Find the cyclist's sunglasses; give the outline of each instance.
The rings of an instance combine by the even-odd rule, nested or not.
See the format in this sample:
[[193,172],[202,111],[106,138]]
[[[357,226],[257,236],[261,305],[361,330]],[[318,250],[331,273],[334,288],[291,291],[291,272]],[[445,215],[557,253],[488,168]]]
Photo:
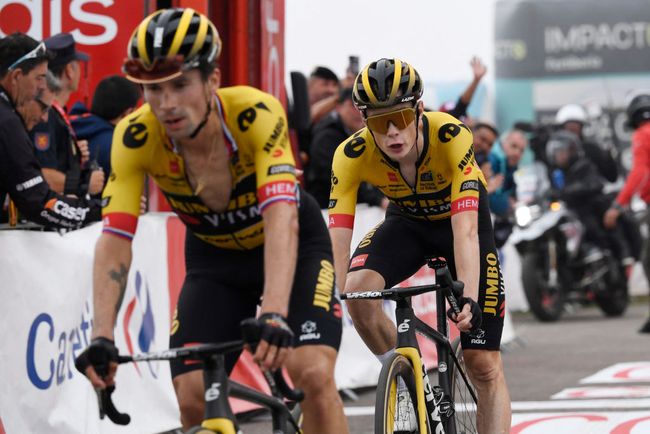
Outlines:
[[374,132],[384,135],[387,133],[390,123],[394,124],[397,129],[402,130],[409,126],[415,119],[417,113],[416,108],[406,108],[381,114],[367,117],[366,122],[369,129]]
[[194,66],[184,64],[184,56],[178,54],[177,56],[165,58],[157,58],[150,66],[146,66],[138,59],[126,59],[124,65],[123,70],[129,80],[139,83],[145,84],[150,83],[155,83],[175,78],[181,75],[184,71],[189,69]]
[[26,61],[31,59],[35,59],[39,57],[45,57],[47,50],[45,44],[41,41],[34,49],[22,56],[10,65],[7,70],[11,71],[15,69],[22,63]]

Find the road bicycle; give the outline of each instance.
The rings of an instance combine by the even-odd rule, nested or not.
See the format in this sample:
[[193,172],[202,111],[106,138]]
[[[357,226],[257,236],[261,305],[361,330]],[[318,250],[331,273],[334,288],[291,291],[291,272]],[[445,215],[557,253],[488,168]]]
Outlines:
[[[273,373],[264,370],[264,376],[272,394],[265,394],[228,378],[225,366],[224,355],[231,352],[239,351],[247,344],[254,348],[253,342],[259,342],[259,328],[255,319],[242,321],[243,340],[214,344],[206,344],[170,349],[158,352],[143,353],[130,356],[118,355],[118,364],[146,361],[160,361],[183,360],[201,362],[203,367],[205,410],[204,419],[201,425],[188,430],[185,434],[241,434],[239,427],[229,403],[228,397],[238,398],[268,408],[271,414],[273,434],[298,434],[302,432],[298,422],[301,417],[299,403],[304,396],[301,390],[290,388],[280,370]],[[111,396],[116,387],[112,386],[98,392],[98,402],[101,418],[108,417],[114,424],[127,425],[130,421],[130,415],[118,411],[113,402]]]
[[[438,258],[427,258],[427,265],[435,270],[436,284],[341,294],[341,298],[346,300],[365,299],[392,300],[396,302],[397,345],[394,355],[383,363],[377,386],[375,409],[375,434],[403,432],[425,434],[477,434],[476,421],[477,397],[473,386],[467,374],[459,338],[450,343],[445,300],[456,313],[460,312],[458,300],[462,297],[464,283],[453,280],[444,259]],[[420,320],[411,306],[411,297],[436,290],[436,302],[437,330]],[[435,342],[438,357],[437,384],[432,385],[423,361],[416,337],[417,333]],[[407,428],[402,425],[406,419],[412,421]],[[414,413],[414,419],[404,412]]]

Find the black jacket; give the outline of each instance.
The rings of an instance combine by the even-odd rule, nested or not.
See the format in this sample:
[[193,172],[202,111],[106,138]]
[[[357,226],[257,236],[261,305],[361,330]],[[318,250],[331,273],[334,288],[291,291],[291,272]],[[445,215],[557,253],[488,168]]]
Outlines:
[[[350,136],[351,132],[347,131],[338,113],[334,111],[329,114],[316,125],[313,132],[313,139],[311,143],[310,162],[305,175],[307,191],[314,196],[322,209],[328,208],[331,185],[331,175],[333,156],[338,146]],[[379,190],[366,183],[361,183],[358,191],[357,202],[376,206],[380,205],[384,196]]]
[[50,228],[63,229],[76,229],[88,222],[99,220],[101,212],[101,208],[98,201],[88,201],[60,195],[52,191],[44,179],[39,165],[33,151],[34,146],[30,140],[22,119],[16,111],[13,102],[7,93],[0,86],[0,198],[4,204],[4,199],[7,193],[16,205],[20,213],[29,220]]

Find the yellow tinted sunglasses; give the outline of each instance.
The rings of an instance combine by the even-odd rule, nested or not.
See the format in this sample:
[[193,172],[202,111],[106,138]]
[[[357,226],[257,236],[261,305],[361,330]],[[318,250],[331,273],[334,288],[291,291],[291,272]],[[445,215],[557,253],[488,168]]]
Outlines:
[[369,129],[374,132],[384,135],[387,133],[390,123],[400,130],[402,130],[409,126],[415,120],[416,114],[416,108],[409,108],[411,107],[402,109],[381,114],[367,117],[366,122]]

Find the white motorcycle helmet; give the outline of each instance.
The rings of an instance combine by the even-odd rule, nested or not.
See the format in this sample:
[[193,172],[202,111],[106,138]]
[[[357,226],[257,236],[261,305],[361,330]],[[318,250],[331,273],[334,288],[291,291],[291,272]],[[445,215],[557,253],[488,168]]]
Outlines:
[[581,106],[577,104],[568,104],[561,107],[556,114],[555,121],[556,124],[561,126],[570,121],[577,122],[583,124],[587,123],[587,114],[585,109]]

